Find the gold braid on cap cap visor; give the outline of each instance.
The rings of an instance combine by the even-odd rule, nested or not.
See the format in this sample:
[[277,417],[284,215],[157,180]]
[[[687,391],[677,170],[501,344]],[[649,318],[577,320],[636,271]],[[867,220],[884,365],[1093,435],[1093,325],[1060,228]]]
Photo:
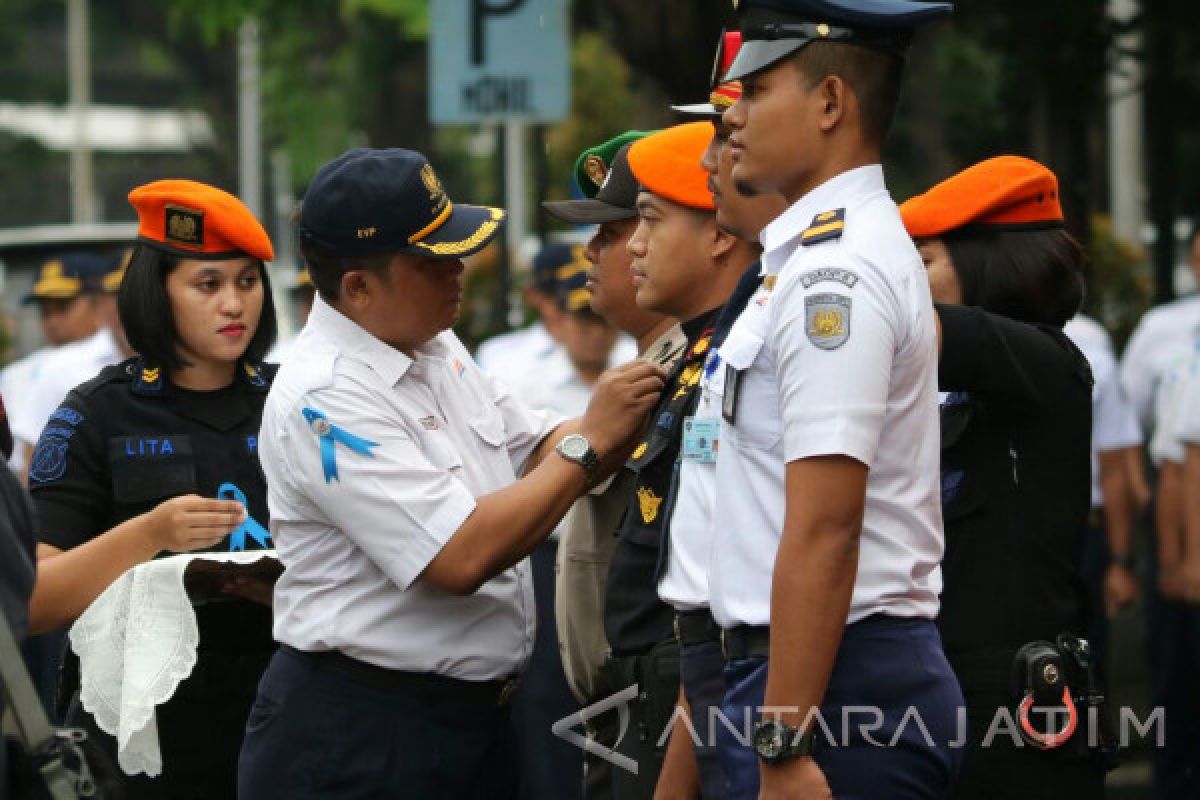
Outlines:
[[83,287],[81,279],[60,275],[45,277],[33,286],[31,293],[33,297],[41,299],[69,299],[80,293]]
[[446,204],[442,211],[426,226],[409,237],[408,241],[410,245],[416,244],[443,225],[447,221],[451,214],[453,209],[453,203],[447,200]]
[[506,214],[502,209],[490,208],[490,219],[482,224],[479,229],[468,238],[458,242],[449,242],[433,244],[427,244],[420,242],[413,242],[412,245],[435,255],[448,256],[459,255],[473,250],[489,239],[495,232]]

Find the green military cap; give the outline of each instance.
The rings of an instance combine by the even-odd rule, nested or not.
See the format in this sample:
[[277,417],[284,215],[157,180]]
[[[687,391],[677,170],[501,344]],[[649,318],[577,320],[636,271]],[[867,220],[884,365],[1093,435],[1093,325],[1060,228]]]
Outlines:
[[603,143],[584,150],[576,160],[574,171],[577,183],[585,197],[593,199],[603,184],[617,153],[625,146],[645,136],[651,132],[639,131],[627,131]]

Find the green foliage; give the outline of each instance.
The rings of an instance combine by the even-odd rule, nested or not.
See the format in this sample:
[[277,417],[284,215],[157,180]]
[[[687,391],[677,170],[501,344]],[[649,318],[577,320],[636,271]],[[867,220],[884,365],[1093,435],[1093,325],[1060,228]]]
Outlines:
[[581,151],[634,127],[635,99],[630,87],[630,68],[604,38],[594,32],[583,32],[574,38],[571,56],[572,82],[572,113],[569,119],[551,128],[547,136],[547,154],[550,174],[548,200],[568,197],[571,190],[574,162]]
[[1113,230],[1110,217],[1097,215],[1092,218],[1092,233],[1087,270],[1088,285],[1084,308],[1085,312],[1102,323],[1112,336],[1116,350],[1120,352],[1141,316],[1150,305],[1152,290],[1148,274],[1142,267],[1146,261],[1146,255],[1141,248],[1118,237]]

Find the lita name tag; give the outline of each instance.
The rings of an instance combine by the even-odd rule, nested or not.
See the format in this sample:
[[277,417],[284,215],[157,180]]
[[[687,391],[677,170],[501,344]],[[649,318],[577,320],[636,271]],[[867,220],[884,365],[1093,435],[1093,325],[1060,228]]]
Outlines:
[[684,420],[683,431],[682,456],[684,461],[699,464],[716,464],[720,427],[720,420],[711,418],[697,419],[693,417],[689,417]]
[[727,364],[724,385],[724,394],[722,404],[722,415],[725,421],[731,424],[735,423],[739,389],[744,370],[736,370]]

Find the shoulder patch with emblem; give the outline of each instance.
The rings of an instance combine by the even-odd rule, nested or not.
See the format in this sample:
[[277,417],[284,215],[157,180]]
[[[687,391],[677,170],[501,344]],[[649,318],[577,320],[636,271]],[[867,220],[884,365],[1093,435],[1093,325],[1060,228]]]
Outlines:
[[858,275],[850,270],[839,268],[821,268],[806,272],[800,276],[801,283],[806,290],[816,284],[823,282],[835,282],[843,284],[848,288],[853,288],[860,280]]
[[817,214],[810,225],[801,235],[801,245],[808,246],[840,238],[844,230],[845,224],[845,208]]
[[833,350],[842,346],[849,339],[852,301],[849,297],[833,293],[824,293],[805,297],[805,323],[807,337],[814,346],[823,350]]

